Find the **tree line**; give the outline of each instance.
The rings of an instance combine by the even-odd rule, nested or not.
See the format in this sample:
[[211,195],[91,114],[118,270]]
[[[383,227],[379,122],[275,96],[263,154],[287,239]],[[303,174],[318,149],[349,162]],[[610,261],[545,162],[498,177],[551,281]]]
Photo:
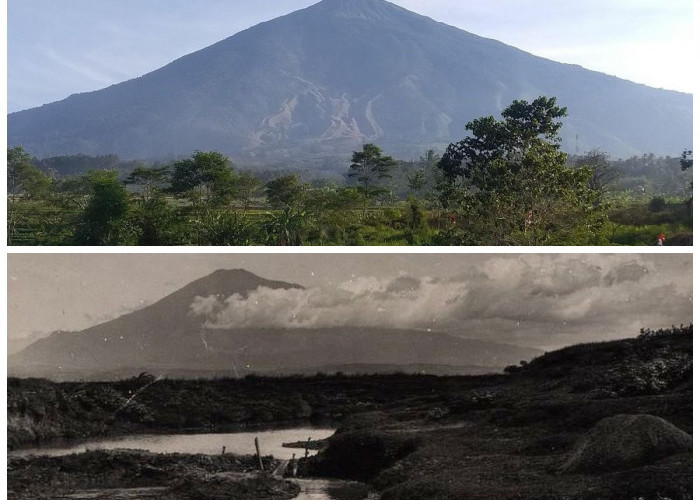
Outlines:
[[[559,132],[568,110],[557,105],[556,98],[540,97],[530,102],[518,99],[504,110],[499,120],[493,116],[477,118],[466,125],[467,138],[450,145],[441,157],[430,149],[410,168],[386,154],[376,144],[365,144],[349,158],[345,184],[302,181],[297,173],[283,174],[264,182],[255,173],[236,168],[227,157],[216,151],[195,151],[190,157],[165,165],[133,164],[126,178],[120,179],[118,170],[92,170],[78,176],[59,178],[39,168],[21,147],[8,149],[8,232],[9,244],[36,208],[42,221],[33,220],[38,243],[90,245],[301,245],[305,244],[512,245],[605,245],[608,221],[606,194],[620,177],[620,169],[600,150],[572,159],[560,150]],[[395,192],[399,180],[404,186],[407,198],[399,202]],[[692,152],[683,152],[683,170],[692,167]],[[113,167],[118,159],[109,154],[100,160]]]

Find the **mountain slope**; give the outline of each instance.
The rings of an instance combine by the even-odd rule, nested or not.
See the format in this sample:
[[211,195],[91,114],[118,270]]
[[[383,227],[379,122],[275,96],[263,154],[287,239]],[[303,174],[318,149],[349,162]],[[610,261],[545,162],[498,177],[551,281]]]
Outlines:
[[189,346],[181,341],[201,328],[201,321],[189,312],[195,297],[214,295],[228,297],[234,294],[245,295],[261,286],[269,288],[301,288],[297,285],[263,279],[245,270],[220,270],[189,284],[151,305],[79,332],[57,332],[30,345],[18,353],[8,357],[8,369],[28,374],[37,373],[48,377],[65,372],[82,372],[107,371],[116,367],[135,366],[144,366],[156,359],[164,359],[168,352],[186,350]]
[[74,95],[63,101],[8,115],[8,145],[22,144],[35,156],[86,153],[148,158],[187,155],[196,149],[217,149],[243,162],[303,161],[330,156],[346,158],[364,141],[375,141],[391,153],[410,158],[428,147],[439,148],[464,136],[464,123],[479,116],[497,114],[515,98],[531,99],[540,95],[556,96],[570,111],[562,133],[566,150],[600,147],[616,155],[652,151],[659,154],[675,154],[692,144],[692,96],[643,86],[570,65],[556,63],[434,21],[381,0],[325,0],[309,8],[258,25],[143,76],[96,92]]
[[317,368],[365,365],[370,372],[373,366],[431,366],[438,371],[466,370],[470,372],[502,367],[540,354],[539,350],[455,337],[440,333],[409,330],[369,328],[281,329],[236,328],[227,330],[206,328],[201,317],[190,314],[190,307],[196,297],[244,295],[261,286],[278,289],[300,288],[294,284],[264,280],[244,270],[215,272],[186,286],[152,305],[80,332],[57,332],[8,357],[8,373],[21,376],[39,376],[56,379],[79,379],[121,377],[146,371],[162,374],[189,373],[193,375],[299,372],[307,373]]

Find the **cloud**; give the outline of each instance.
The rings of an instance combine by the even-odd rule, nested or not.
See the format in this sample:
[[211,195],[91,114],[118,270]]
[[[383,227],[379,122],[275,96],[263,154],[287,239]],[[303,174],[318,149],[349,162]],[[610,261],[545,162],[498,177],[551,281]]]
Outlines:
[[204,297],[196,296],[190,307],[190,314],[194,316],[204,316],[208,317],[219,313],[223,309],[224,305],[219,299],[218,295],[209,295],[211,296]]
[[658,327],[691,320],[692,314],[692,286],[682,280],[678,268],[671,273],[658,264],[664,261],[642,256],[579,256],[529,255],[519,258],[496,256],[458,270],[452,277],[415,276],[404,273],[390,277],[360,276],[337,284],[299,289],[273,289],[261,287],[245,297],[237,294],[229,297],[198,297],[190,307],[191,314],[201,317],[205,327],[220,329],[251,328],[297,328],[372,327],[430,329],[468,337],[538,346],[563,345],[580,341],[578,337],[585,334],[588,340],[634,335],[641,326]]
[[605,281],[608,286],[612,286],[617,283],[630,282],[639,282],[643,277],[649,273],[649,269],[647,267],[636,262],[630,261],[632,262],[626,262],[614,269],[608,272],[605,276]]
[[405,275],[401,275],[394,278],[358,277],[335,286],[301,289],[275,289],[260,287],[246,296],[235,294],[223,300],[217,296],[197,297],[190,307],[191,314],[203,317],[205,326],[212,328],[322,328],[344,326],[358,326],[416,328],[428,328],[439,321],[440,317],[452,317],[467,292],[465,283],[434,279],[429,277],[419,279]]

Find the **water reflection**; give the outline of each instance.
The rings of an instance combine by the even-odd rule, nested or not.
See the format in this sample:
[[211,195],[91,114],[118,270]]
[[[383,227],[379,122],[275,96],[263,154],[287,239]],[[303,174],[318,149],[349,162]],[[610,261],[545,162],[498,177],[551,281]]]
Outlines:
[[307,480],[302,479],[300,480],[295,480],[301,488],[301,493],[293,500],[364,500],[368,498],[369,490],[367,484],[346,481],[332,480],[323,480],[319,479]]
[[[294,453],[298,458],[304,455],[304,449],[285,448],[281,444],[291,442],[325,439],[333,434],[334,429],[322,428],[295,428],[290,429],[214,434],[189,434],[135,435],[109,439],[93,440],[77,444],[57,446],[46,446],[29,449],[16,450],[8,453],[9,456],[19,456],[38,455],[57,456],[84,452],[88,450],[136,449],[159,453],[207,454],[211,455],[220,454],[225,445],[226,452],[241,455],[250,455],[255,453],[254,440],[258,436],[262,455],[272,455],[278,459],[291,459]],[[316,450],[309,450],[309,456],[315,454]]]

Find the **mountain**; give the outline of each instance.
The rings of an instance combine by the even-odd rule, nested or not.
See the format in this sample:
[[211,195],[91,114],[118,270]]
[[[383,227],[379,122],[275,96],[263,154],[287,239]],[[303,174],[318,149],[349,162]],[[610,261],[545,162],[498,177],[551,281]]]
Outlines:
[[506,366],[540,354],[539,350],[462,338],[435,332],[393,329],[340,327],[323,329],[239,328],[229,330],[208,328],[200,317],[190,314],[190,307],[197,297],[217,296],[223,298],[236,294],[244,296],[260,287],[279,289],[301,288],[295,284],[266,280],[242,270],[216,272],[189,284],[152,305],[79,332],[57,332],[8,357],[8,374],[18,376],[37,376],[60,380],[124,378],[145,371],[158,374],[184,376],[243,375],[251,373],[313,373],[323,371],[371,372],[396,371],[403,368],[434,373],[479,373],[502,370]]
[[491,39],[483,38],[411,12],[383,0],[324,0],[316,5],[258,25],[204,49],[181,58],[142,77],[93,92],[73,95],[61,101],[8,115],[8,145],[20,145],[37,157],[84,153],[92,155],[114,153],[124,158],[159,158],[187,156],[195,150],[218,150],[245,164],[285,162],[309,164],[327,157],[346,160],[365,141],[377,142],[386,152],[405,158],[416,157],[427,148],[443,149],[446,144],[465,137],[464,124],[478,116],[497,115],[514,99],[532,99],[541,95],[554,96],[570,111],[562,132],[564,150],[572,152],[601,148],[619,157],[643,152],[678,154],[692,145],[692,95],[651,88],[575,66],[549,61]]

